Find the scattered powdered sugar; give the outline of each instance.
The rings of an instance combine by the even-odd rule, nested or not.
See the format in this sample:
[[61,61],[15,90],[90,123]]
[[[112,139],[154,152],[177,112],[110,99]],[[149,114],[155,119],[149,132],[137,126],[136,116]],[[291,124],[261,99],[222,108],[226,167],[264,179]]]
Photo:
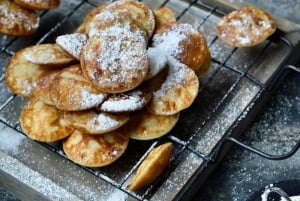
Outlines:
[[26,31],[30,31],[34,30],[38,27],[39,23],[39,19],[37,16],[37,20],[34,24],[33,21],[30,17],[30,13],[26,10],[17,9],[13,10],[8,8],[13,6],[9,6],[10,1],[2,1],[4,2],[0,2],[0,24],[5,26],[9,29],[14,29],[17,24],[20,26],[21,24]]
[[118,189],[115,189],[114,191],[110,193],[106,200],[107,201],[126,201],[128,198],[128,194],[127,194],[124,192]]
[[66,51],[75,58],[79,60],[80,54],[82,49],[86,43],[88,38],[86,34],[78,33],[72,33],[74,34],[69,34],[58,36],[56,39],[56,43],[59,45]]
[[148,58],[149,64],[149,69],[148,73],[146,77],[146,79],[149,79],[158,74],[161,70],[165,68],[167,63],[167,58],[163,51],[158,48],[150,47],[149,47],[147,51]]
[[98,105],[103,102],[106,96],[106,94],[101,92],[97,93],[99,94],[92,93],[84,88],[83,86],[81,89],[81,100],[80,105],[85,108],[90,108]]
[[26,137],[20,134],[19,134],[14,130],[2,124],[0,124],[0,138],[3,140],[0,140],[0,150],[1,150],[14,153],[18,151],[18,147],[22,144],[23,144]]
[[187,71],[187,66],[179,62],[178,60],[171,56],[167,56],[167,60],[169,68],[168,74],[160,89],[154,92],[153,95],[155,97],[164,97],[169,90],[174,88],[175,85],[184,85],[183,81],[184,81]]
[[135,90],[127,94],[122,93],[113,95],[106,100],[101,104],[101,110],[106,111],[116,112],[133,111],[141,108],[145,105],[147,101],[145,97],[143,96],[143,92],[139,90]]
[[101,131],[106,130],[117,127],[119,124],[119,122],[113,118],[108,115],[104,113],[99,113],[99,114],[90,120],[87,124],[88,127],[92,129]]

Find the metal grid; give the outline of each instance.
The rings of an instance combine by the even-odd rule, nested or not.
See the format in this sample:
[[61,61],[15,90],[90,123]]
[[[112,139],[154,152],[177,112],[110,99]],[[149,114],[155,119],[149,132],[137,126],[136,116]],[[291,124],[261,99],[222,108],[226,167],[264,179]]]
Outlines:
[[[188,197],[192,191],[192,186],[198,179],[203,180],[208,174],[209,169],[225,151],[223,146],[228,138],[235,136],[244,123],[248,121],[251,113],[261,100],[264,93],[272,88],[273,81],[281,74],[281,70],[287,63],[292,55],[294,46],[288,39],[278,34],[255,47],[246,49],[233,48],[220,41],[215,34],[214,30],[220,16],[225,14],[218,7],[209,5],[201,1],[183,1],[175,0],[157,1],[145,0],[144,2],[152,8],[167,6],[171,8],[176,14],[178,21],[192,24],[198,28],[206,37],[212,57],[212,63],[210,72],[200,79],[201,87],[200,93],[191,107],[181,113],[180,120],[174,129],[167,135],[157,140],[144,142],[131,140],[126,153],[117,161],[108,167],[100,168],[90,168],[78,167],[79,171],[83,169],[90,174],[92,178],[96,178],[96,184],[99,180],[106,187],[100,188],[100,194],[111,188],[119,189],[128,196],[128,200],[178,200]],[[57,36],[72,32],[81,22],[84,16],[94,7],[107,1],[77,0],[71,1],[62,1],[59,9],[39,13],[41,18],[41,24],[37,34],[26,38],[20,37],[0,36],[0,57],[1,65],[0,90],[1,94],[0,101],[0,123],[17,131],[22,134],[18,121],[20,112],[27,100],[12,94],[5,85],[4,73],[5,65],[10,57],[20,48],[35,44],[53,42]],[[131,192],[126,188],[138,166],[152,149],[165,141],[171,141],[174,145],[174,150],[168,168],[158,180],[147,188],[138,192]],[[59,159],[68,160],[61,147],[61,142],[48,144],[44,143],[38,143],[37,148],[41,145],[57,155]],[[71,192],[84,200],[86,197],[70,187]],[[50,175],[50,179],[55,180],[62,186],[66,186],[62,180]],[[37,169],[34,170],[47,174],[46,170],[42,171]],[[70,167],[77,166],[70,162]],[[86,186],[89,181],[82,181]],[[33,164],[26,163],[30,168]],[[20,153],[19,160],[23,162]],[[30,147],[29,151],[36,148]]]

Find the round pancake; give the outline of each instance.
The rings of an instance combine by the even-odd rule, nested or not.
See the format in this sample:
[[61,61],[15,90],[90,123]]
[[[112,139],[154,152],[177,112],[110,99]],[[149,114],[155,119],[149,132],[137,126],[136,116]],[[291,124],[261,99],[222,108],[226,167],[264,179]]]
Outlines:
[[1,33],[9,35],[24,36],[32,34],[36,31],[39,25],[39,17],[34,11],[26,9],[13,1],[9,0],[1,0],[0,3],[0,33]]
[[66,154],[73,162],[83,166],[92,167],[99,167],[106,166],[112,163],[120,157],[125,151],[127,147],[129,140],[128,136],[118,129],[118,130],[108,133],[100,135],[89,135],[76,130],[66,139],[63,142],[63,149]]
[[67,34],[59,36],[56,39],[56,44],[57,44],[68,53],[73,57],[78,60],[80,59],[80,54],[82,49],[86,43],[88,38],[86,34],[78,33],[75,33],[71,34]]
[[220,39],[234,47],[250,47],[259,44],[275,32],[276,28],[276,24],[272,18],[268,13],[257,7],[253,6],[245,6],[226,15],[222,18],[216,28],[216,33]]
[[143,111],[138,111],[130,115],[130,121],[125,124],[124,128],[128,134],[130,139],[143,140],[150,140],[155,139],[167,134],[176,124],[179,119],[179,113],[172,115],[155,115],[150,113],[146,110],[141,110]]
[[146,31],[132,20],[132,19],[128,12],[127,12],[123,10],[115,10],[117,11],[105,9],[103,11],[94,16],[94,17],[91,21],[86,27],[86,31],[88,35],[90,38],[96,36],[100,34],[103,32],[108,31],[105,29],[109,29],[113,31],[115,31],[113,29],[121,28],[125,28],[129,30],[133,33],[131,34],[135,34],[139,37],[142,36],[142,41],[145,41],[145,44],[148,40],[148,37]]
[[151,92],[147,91],[147,89],[142,87],[138,87],[138,88],[128,92],[112,94],[100,105],[96,109],[101,111],[114,113],[118,113],[131,112],[139,110],[146,106],[146,105],[150,100],[152,96]]
[[50,105],[54,105],[54,103],[51,97],[51,94],[52,82],[58,74],[59,72],[58,70],[54,70],[46,73],[38,78],[35,85],[36,85],[32,92],[35,97],[37,97],[45,103]]
[[172,143],[168,142],[167,142],[153,149],[148,155],[139,167],[130,184],[127,189],[134,191],[138,190],[155,181],[167,166],[169,162],[171,154],[173,147]]
[[26,60],[24,56],[24,52],[27,52],[27,47],[16,52],[10,59],[7,65],[5,77],[7,86],[10,88],[12,92],[23,97],[30,97],[34,94],[31,93],[36,86],[36,82],[39,77],[49,71],[41,66],[42,65],[32,63]]
[[61,110],[70,111],[77,111],[89,109],[97,106],[105,100],[106,94],[100,91],[96,90],[88,80],[84,76],[79,64],[77,64],[64,69],[54,78],[52,82],[52,86],[50,90],[50,95],[53,102],[55,106]]
[[155,18],[156,29],[157,29],[163,25],[165,24],[174,23],[176,22],[176,17],[172,10],[170,8],[166,7],[162,7],[158,8],[153,10],[153,11]]
[[174,57],[182,63],[193,69],[198,75],[198,71],[208,71],[201,69],[201,67],[208,58],[210,58],[210,53],[205,38],[201,32],[193,27],[192,25],[183,23],[168,23],[170,24],[165,24],[160,27],[156,30],[152,40],[152,46],[160,49],[166,53],[166,54]]
[[148,61],[145,44],[140,38],[125,29],[112,29],[112,30],[101,34],[96,37],[90,38],[84,47],[80,58],[80,62],[85,75],[96,88],[101,91],[111,93],[118,93],[128,91],[140,85],[144,79],[148,71]]
[[93,9],[89,12],[88,13],[85,17],[83,21],[75,31],[77,33],[82,33],[86,34],[87,32],[86,33],[86,28],[87,26],[88,28],[89,24],[94,17],[96,15],[101,12],[107,7],[108,3],[105,3]]
[[144,3],[133,0],[122,0],[111,3],[104,9],[115,11],[125,11],[130,17],[138,26],[144,28],[142,29],[147,31],[148,38],[151,38],[155,28],[155,18],[153,13],[151,9],[145,4]]
[[65,51],[58,45],[54,43],[52,44],[48,43],[50,44],[43,44],[27,47],[23,53],[24,58],[28,61],[32,63],[37,64],[48,66],[60,66],[64,65],[65,66],[69,64],[74,61],[74,58]]
[[15,0],[15,2],[26,8],[34,10],[45,10],[57,8],[60,4],[60,0]]
[[168,74],[166,78],[158,90],[153,91],[153,96],[150,102],[146,106],[149,112],[153,114],[162,115],[170,115],[175,114],[187,108],[191,105],[198,94],[199,88],[199,81],[197,76],[194,71],[170,56],[168,56],[168,63],[169,69]]
[[101,134],[109,132],[115,130],[125,124],[129,119],[129,115],[127,114],[113,114],[102,112],[98,112],[94,110],[84,110],[86,111],[73,112],[69,112],[65,111],[64,114],[64,118],[68,124],[75,128],[76,129],[84,133],[95,134]]
[[45,142],[52,142],[60,140],[66,137],[72,133],[74,129],[67,124],[63,118],[63,112],[57,109],[53,106],[48,105],[43,102],[37,98],[32,98],[25,106],[21,112],[20,121],[21,126],[26,135],[30,138],[34,140]]

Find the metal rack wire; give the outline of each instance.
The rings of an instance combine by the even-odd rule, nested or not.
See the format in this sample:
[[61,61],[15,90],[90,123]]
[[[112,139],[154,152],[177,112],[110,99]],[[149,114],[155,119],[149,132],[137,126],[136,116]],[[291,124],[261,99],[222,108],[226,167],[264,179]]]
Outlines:
[[[128,149],[123,157],[109,167],[101,168],[91,168],[79,167],[97,179],[102,181],[112,187],[120,190],[134,200],[181,200],[192,195],[193,190],[198,188],[197,184],[204,181],[210,170],[226,151],[227,142],[233,142],[251,151],[254,149],[239,142],[235,137],[239,135],[242,127],[247,123],[262,100],[265,92],[272,90],[274,83],[283,74],[282,70],[288,63],[295,52],[293,43],[283,35],[277,34],[257,47],[246,49],[233,48],[221,42],[213,32],[220,16],[225,14],[221,8],[199,1],[182,1],[176,0],[156,1],[147,0],[141,1],[153,8],[168,6],[175,12],[178,21],[191,23],[205,34],[212,56],[212,63],[210,72],[200,79],[201,89],[198,97],[190,108],[182,112],[180,120],[174,129],[167,135],[157,140],[142,142],[131,140]],[[75,0],[71,2],[63,0],[61,8],[55,11],[47,11],[39,13],[41,18],[41,26],[36,35],[27,38],[17,37],[1,36],[0,51],[1,70],[0,85],[2,93],[0,100],[0,122],[6,126],[12,128],[22,134],[18,119],[21,109],[27,100],[14,95],[6,88],[4,76],[6,61],[19,49],[29,45],[53,42],[58,35],[72,32],[81,22],[83,18],[90,10],[107,1],[87,0]],[[156,146],[166,141],[171,141],[174,145],[174,150],[168,168],[156,182],[145,189],[137,192],[128,191],[127,186],[135,171],[149,152]],[[55,143],[38,143],[63,159],[68,160],[61,147],[61,142]],[[253,150],[264,157],[266,156],[258,150]],[[298,144],[292,152],[298,149]],[[85,195],[78,195],[84,199]],[[74,194],[79,193],[73,190]]]

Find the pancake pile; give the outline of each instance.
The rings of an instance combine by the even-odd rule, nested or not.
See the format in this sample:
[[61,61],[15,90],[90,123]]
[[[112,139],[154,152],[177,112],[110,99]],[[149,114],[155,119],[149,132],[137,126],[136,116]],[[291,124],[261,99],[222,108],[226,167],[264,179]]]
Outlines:
[[9,35],[24,36],[32,34],[36,31],[39,25],[39,17],[34,10],[47,10],[57,8],[60,4],[60,0],[45,0],[41,1],[33,0],[0,0],[0,33]]
[[[201,32],[189,24],[177,22],[173,13],[169,8],[165,7],[153,10],[143,3],[132,0],[122,0],[111,3],[100,5],[87,14],[82,23],[73,33],[57,36],[55,43],[41,44],[27,47],[18,51],[8,62],[6,73],[6,82],[8,86],[15,94],[30,99],[21,112],[20,121],[23,131],[31,139],[44,142],[51,142],[62,140],[63,149],[67,156],[75,163],[89,167],[100,167],[109,165],[119,158],[126,150],[129,140],[152,140],[165,135],[174,127],[179,119],[180,113],[191,105],[199,93],[199,78],[209,70],[210,64],[210,54],[204,37]],[[166,162],[170,156],[170,142],[166,151],[158,151],[159,155],[165,154]],[[150,164],[156,164],[160,157],[156,157]]]

